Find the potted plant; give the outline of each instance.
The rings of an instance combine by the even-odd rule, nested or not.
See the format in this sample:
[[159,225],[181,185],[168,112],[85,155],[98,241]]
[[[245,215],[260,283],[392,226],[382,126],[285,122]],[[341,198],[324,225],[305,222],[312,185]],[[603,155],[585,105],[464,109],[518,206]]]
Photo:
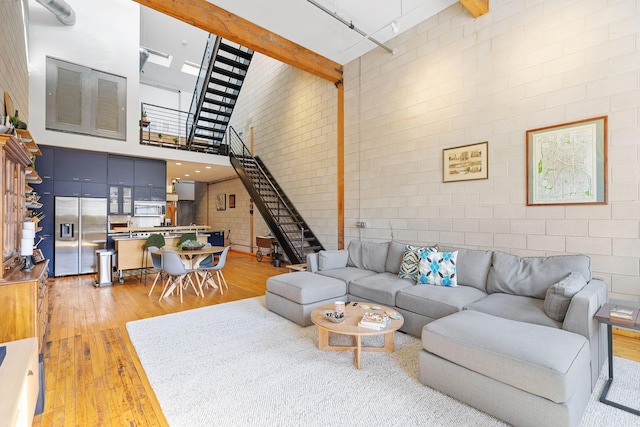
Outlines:
[[140,123],[141,127],[148,127],[150,123],[150,122],[147,118],[147,114],[146,110],[143,110],[142,113],[142,117]]

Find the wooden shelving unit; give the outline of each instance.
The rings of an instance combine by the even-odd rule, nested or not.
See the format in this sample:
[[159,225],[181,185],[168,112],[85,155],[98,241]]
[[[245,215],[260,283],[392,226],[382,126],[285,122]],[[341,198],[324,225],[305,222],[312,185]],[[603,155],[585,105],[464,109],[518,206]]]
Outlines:
[[38,348],[41,353],[46,339],[49,313],[48,294],[48,260],[38,264],[30,271],[23,271],[24,263],[20,253],[23,225],[24,221],[33,220],[36,224],[36,231],[40,231],[37,218],[30,215],[42,206],[32,185],[43,181],[33,168],[34,156],[42,154],[30,133],[25,130],[18,130],[16,135],[0,134],[0,161],[2,165],[2,177],[0,181],[3,197],[0,197],[0,210],[2,225],[0,229],[0,239],[4,244],[1,258],[3,267],[0,271],[0,301],[3,301],[3,319],[0,323],[0,342],[8,342],[33,337],[38,338]]

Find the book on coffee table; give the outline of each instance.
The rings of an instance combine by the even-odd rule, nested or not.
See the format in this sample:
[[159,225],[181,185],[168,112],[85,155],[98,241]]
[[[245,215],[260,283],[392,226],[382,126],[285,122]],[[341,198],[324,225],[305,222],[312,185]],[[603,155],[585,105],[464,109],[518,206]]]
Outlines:
[[358,326],[376,330],[381,330],[385,328],[390,322],[389,316],[384,313],[379,313],[365,312],[362,318],[358,324]]

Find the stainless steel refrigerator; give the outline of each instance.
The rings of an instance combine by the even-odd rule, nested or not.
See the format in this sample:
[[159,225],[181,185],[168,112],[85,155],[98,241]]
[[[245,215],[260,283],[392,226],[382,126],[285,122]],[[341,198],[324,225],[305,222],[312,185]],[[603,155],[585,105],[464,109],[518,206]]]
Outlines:
[[54,276],[61,276],[93,273],[97,271],[96,260],[96,250],[106,249],[107,233],[107,198],[55,197],[55,238],[54,261]]

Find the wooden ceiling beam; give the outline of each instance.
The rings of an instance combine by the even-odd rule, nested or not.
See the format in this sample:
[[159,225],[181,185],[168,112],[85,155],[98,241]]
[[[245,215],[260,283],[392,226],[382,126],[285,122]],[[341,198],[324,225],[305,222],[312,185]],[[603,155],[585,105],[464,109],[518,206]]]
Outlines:
[[337,84],[342,80],[343,67],[339,64],[231,13],[205,0],[132,0],[142,5],[165,14],[258,52],[297,68]]
[[475,19],[489,12],[489,0],[460,0],[460,2],[471,14]]

